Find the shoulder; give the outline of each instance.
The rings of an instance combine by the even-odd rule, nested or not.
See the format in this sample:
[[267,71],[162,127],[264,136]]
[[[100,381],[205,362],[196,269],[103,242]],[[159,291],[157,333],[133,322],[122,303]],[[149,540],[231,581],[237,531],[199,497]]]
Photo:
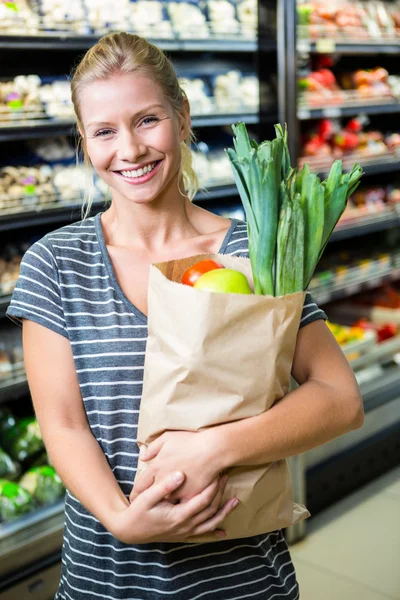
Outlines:
[[60,249],[77,248],[96,241],[96,234],[95,217],[90,218],[64,226],[45,235],[39,243],[52,250],[55,256]]
[[89,219],[64,226],[47,234],[37,241],[32,244],[23,257],[23,264],[29,263],[33,260],[46,261],[53,261],[53,266],[57,266],[57,258],[62,258],[75,250],[79,250],[82,252],[84,247],[92,248],[97,241],[94,217]]
[[245,257],[248,257],[248,241],[247,226],[244,221],[233,219],[229,230],[221,250],[221,254],[228,254]]

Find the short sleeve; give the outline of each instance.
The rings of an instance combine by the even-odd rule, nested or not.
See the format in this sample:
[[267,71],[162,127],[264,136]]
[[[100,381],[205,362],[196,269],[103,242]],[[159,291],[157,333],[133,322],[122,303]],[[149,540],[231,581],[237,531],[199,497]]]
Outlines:
[[68,338],[61,298],[61,294],[56,261],[50,245],[44,238],[31,246],[22,259],[19,276],[6,315],[14,322],[21,326],[23,319],[31,320]]
[[317,320],[327,320],[327,316],[325,312],[318,307],[311,296],[310,292],[307,292],[306,295],[302,313],[300,324],[300,328],[301,328]]

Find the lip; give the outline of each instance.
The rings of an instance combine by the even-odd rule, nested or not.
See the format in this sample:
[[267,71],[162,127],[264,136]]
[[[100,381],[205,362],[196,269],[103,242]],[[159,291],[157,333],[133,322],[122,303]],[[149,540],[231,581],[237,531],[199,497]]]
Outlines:
[[[139,185],[145,183],[151,179],[156,174],[160,167],[162,160],[156,162],[157,163],[154,169],[150,172],[143,175],[139,177],[133,178],[127,178],[123,176],[119,171],[112,172],[126,183],[132,185]],[[133,170],[131,169],[122,169],[125,170]],[[146,164],[152,164],[151,162]],[[155,162],[157,161],[153,161],[153,163]]]

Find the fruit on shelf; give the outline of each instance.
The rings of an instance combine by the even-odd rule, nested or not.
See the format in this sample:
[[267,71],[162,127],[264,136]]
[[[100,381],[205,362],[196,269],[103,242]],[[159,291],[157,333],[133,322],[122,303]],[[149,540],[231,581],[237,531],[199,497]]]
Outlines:
[[240,272],[232,269],[223,268],[209,271],[198,278],[194,285],[196,289],[205,291],[222,293],[253,294],[248,283],[246,276]]
[[390,35],[394,38],[398,33],[400,22],[400,12],[397,4],[378,2],[371,0],[361,3],[354,3],[347,0],[329,6],[322,0],[315,0],[302,2],[299,0],[297,7],[300,30],[300,35],[315,39],[326,37],[351,39],[351,41],[361,42],[370,38],[382,39],[383,35]]
[[378,343],[379,343],[396,336],[397,334],[397,325],[394,323],[377,324],[369,321],[365,318],[361,318],[353,325],[357,328],[361,329],[365,331],[372,331],[376,333]]
[[323,157],[328,156],[335,159],[344,157],[348,155],[357,154],[358,157],[363,156],[367,157],[388,154],[394,154],[398,152],[400,148],[400,134],[395,133],[385,136],[381,131],[364,131],[363,127],[368,122],[367,118],[358,117],[349,120],[344,126],[337,120],[322,119],[314,124],[313,128],[302,137],[303,152],[302,153],[304,157],[313,156]]
[[327,321],[326,323],[331,332],[334,336],[337,342],[342,346],[346,344],[354,342],[363,340],[365,336],[365,329],[361,327],[355,326],[350,327],[334,323]]

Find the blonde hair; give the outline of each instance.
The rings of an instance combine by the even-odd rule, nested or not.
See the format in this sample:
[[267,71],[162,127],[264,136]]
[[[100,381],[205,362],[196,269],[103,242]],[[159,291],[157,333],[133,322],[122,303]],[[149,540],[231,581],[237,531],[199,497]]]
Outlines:
[[[88,85],[96,81],[107,79],[117,73],[133,73],[139,71],[144,73],[161,86],[166,99],[171,105],[178,119],[182,121],[184,111],[187,101],[187,96],[181,88],[172,63],[160,49],[142,37],[124,32],[108,34],[101,38],[98,43],[88,50],[76,68],[71,81],[71,92],[72,100],[77,119],[78,129],[83,133],[83,128],[80,109],[80,93]],[[186,138],[181,144],[181,173],[185,190],[188,196],[192,200],[198,189],[198,180],[192,165],[192,158],[190,146],[194,138],[191,129]],[[80,143],[83,149],[85,164],[89,168],[90,178],[85,194],[84,204],[82,210],[84,218],[89,214],[94,194],[93,169],[86,148],[84,138],[80,138]]]

